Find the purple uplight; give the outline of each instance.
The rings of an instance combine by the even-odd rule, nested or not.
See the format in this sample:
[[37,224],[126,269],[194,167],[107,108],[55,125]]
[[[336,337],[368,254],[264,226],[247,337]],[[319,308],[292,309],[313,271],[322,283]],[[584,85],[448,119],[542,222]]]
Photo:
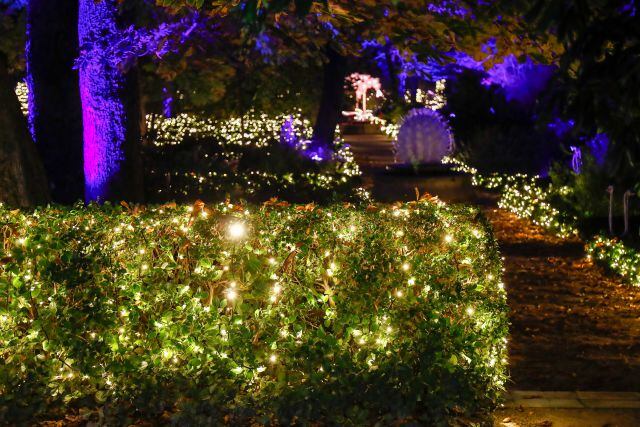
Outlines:
[[[124,150],[126,135],[126,113],[121,97],[125,84],[125,75],[94,51],[92,55],[86,55],[79,67],[80,87],[83,114],[84,146],[85,198],[87,202],[109,199],[111,185],[117,178],[125,158]],[[93,0],[80,0],[79,13],[79,40],[81,46],[94,42],[97,38],[116,34],[118,30],[116,22],[117,6],[115,0],[104,0],[100,2]]]

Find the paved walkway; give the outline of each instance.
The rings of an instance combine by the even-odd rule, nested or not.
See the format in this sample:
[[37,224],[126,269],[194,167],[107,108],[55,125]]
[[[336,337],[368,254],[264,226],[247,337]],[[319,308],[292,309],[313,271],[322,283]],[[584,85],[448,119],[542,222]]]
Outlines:
[[534,225],[503,210],[489,208],[484,210],[492,223],[505,260],[505,281],[511,313],[510,364],[511,381],[510,390],[596,391],[619,391],[640,392],[640,289],[623,284],[620,280],[605,273],[585,257],[582,242],[557,239]]

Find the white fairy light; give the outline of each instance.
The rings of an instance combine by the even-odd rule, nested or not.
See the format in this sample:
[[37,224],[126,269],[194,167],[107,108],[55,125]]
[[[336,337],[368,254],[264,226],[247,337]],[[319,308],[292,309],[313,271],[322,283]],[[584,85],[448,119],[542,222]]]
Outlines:
[[245,237],[247,231],[246,226],[243,222],[237,221],[229,224],[228,229],[228,234],[230,239],[235,240],[239,240]]
[[230,301],[234,301],[237,297],[238,295],[236,290],[232,288],[231,288],[226,291],[226,298]]

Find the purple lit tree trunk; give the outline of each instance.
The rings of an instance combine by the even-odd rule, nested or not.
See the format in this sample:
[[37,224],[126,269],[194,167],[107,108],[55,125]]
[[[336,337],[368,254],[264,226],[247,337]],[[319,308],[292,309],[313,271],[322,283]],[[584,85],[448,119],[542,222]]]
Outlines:
[[0,52],[0,115],[0,201],[14,207],[29,207],[47,203],[50,200],[45,172],[40,160],[35,146],[29,134],[26,120],[21,111],[19,102],[14,92],[13,81],[9,78],[7,58]]
[[27,83],[29,87],[29,121],[33,138],[42,157],[49,181],[52,199],[56,202],[67,204],[84,199],[84,185],[82,135],[82,114],[77,72],[73,69],[74,61],[78,54],[78,35],[77,31],[78,5],[76,1],[62,0],[30,0],[27,7]]
[[115,201],[123,200],[138,201],[142,199],[140,156],[140,112],[138,100],[138,84],[135,70],[124,72],[117,66],[117,60],[100,54],[99,44],[116,38],[119,31],[119,12],[116,0],[80,0],[78,27],[81,48],[93,44],[80,66],[80,89],[82,102],[84,137],[85,200],[103,202],[108,200]]
[[347,58],[334,50],[334,49],[328,46],[327,51],[328,62],[324,66],[324,74],[322,94],[320,105],[313,133],[313,144],[316,148],[325,149],[332,149],[335,134],[335,130],[341,117],[344,94],[344,86],[347,73]]

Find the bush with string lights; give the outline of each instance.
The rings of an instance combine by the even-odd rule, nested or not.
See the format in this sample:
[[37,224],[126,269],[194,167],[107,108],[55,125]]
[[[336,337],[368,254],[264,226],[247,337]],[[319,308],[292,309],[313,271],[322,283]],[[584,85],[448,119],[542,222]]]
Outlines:
[[0,421],[19,422],[37,416],[57,417],[84,408],[100,408],[100,415],[118,424],[142,418],[187,424],[303,424],[308,422],[366,424],[416,421],[431,424],[450,416],[481,412],[493,408],[506,380],[507,304],[501,278],[501,260],[491,232],[476,210],[466,207],[450,207],[432,199],[392,206],[292,205],[274,200],[260,206],[197,203],[192,207],[169,205],[144,208],[121,206],[50,208],[27,212],[0,208],[3,238],[0,277]]

